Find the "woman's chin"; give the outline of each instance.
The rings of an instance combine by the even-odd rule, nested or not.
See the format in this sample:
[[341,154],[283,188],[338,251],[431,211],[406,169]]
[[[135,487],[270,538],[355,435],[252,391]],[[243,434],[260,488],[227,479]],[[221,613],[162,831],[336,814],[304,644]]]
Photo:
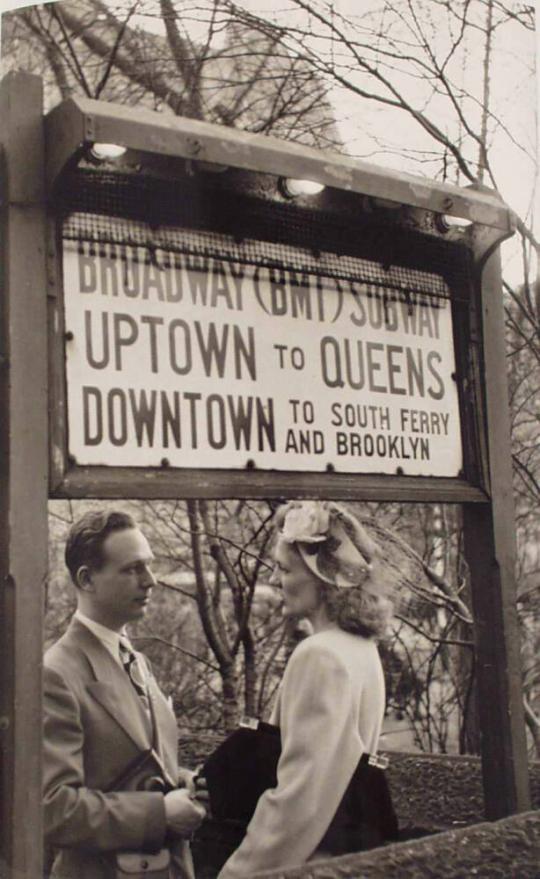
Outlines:
[[283,604],[283,615],[288,618],[294,617],[298,617],[299,613],[293,606],[286,603]]

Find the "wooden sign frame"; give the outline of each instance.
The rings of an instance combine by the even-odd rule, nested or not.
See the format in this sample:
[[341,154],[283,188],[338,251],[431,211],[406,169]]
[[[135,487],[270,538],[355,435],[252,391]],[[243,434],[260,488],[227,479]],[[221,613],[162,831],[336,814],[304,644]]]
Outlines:
[[[52,351],[51,380],[58,381],[62,328],[58,321],[58,249],[54,234],[54,192],[61,174],[94,142],[114,142],[166,155],[180,155],[210,162],[232,162],[253,171],[262,166],[271,173],[314,179],[329,185],[472,220],[480,328],[482,332],[481,361],[477,366],[483,428],[479,486],[402,478],[343,478],[332,482],[328,493],[340,498],[462,502],[464,513],[465,548],[473,596],[477,686],[482,746],[482,762],[486,817],[492,820],[530,808],[515,585],[515,535],[501,275],[497,244],[513,231],[512,212],[491,192],[464,190],[390,172],[347,159],[329,162],[327,156],[301,147],[192,122],[90,101],[69,100],[43,118],[43,86],[39,77],[10,72],[0,84],[2,213],[1,219],[0,330],[0,586],[0,868],[6,879],[34,879],[42,874],[41,829],[41,679],[44,591],[47,574],[47,505],[49,495],[109,497],[152,496],[143,482],[135,486],[127,475],[124,482],[66,467],[54,426],[65,413],[51,412],[52,454],[49,459],[47,410],[49,401],[47,343]],[[231,496],[226,474],[221,474],[221,483],[178,483],[168,490],[169,472],[160,475],[159,496]],[[277,496],[271,485],[252,472],[243,475],[246,496]],[[292,477],[286,490],[299,496],[325,494]],[[63,395],[52,395],[55,405],[62,405]],[[47,308],[50,330],[47,339]]]
[[[309,497],[420,502],[424,501],[484,503],[488,493],[488,475],[483,453],[485,446],[481,379],[477,363],[472,363],[467,350],[468,337],[479,332],[477,327],[465,326],[462,318],[454,327],[463,445],[465,463],[463,474],[455,478],[327,472],[287,472],[274,470],[170,468],[166,459],[161,467],[81,466],[68,455],[63,311],[62,246],[54,214],[55,194],[64,175],[73,168],[94,142],[112,142],[141,153],[221,164],[251,172],[286,177],[307,177],[332,187],[435,212],[453,214],[480,224],[499,240],[512,233],[512,213],[493,193],[460,188],[380,169],[376,166],[270,138],[197,121],[80,98],[64,101],[45,118],[47,149],[46,175],[52,210],[49,237],[49,287],[51,299],[50,340],[50,380],[51,496],[119,498],[128,492],[133,498],[244,497],[248,498]],[[476,406],[464,405],[473,392]]]

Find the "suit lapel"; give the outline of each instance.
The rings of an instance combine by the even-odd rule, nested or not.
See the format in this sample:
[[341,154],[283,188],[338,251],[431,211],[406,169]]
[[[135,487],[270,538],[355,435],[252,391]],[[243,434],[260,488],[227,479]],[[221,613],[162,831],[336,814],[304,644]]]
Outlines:
[[124,731],[141,750],[145,750],[152,746],[152,733],[151,724],[140,699],[126,674],[107,649],[89,629],[77,620],[74,620],[65,636],[71,636],[75,644],[84,654],[92,669],[95,679],[87,685],[87,690],[109,714],[113,720],[121,726]]
[[125,685],[118,686],[113,681],[96,681],[88,684],[87,690],[122,728],[125,732],[141,750],[145,750],[152,746],[151,724],[134,689],[128,681],[129,687],[133,691],[132,695]]

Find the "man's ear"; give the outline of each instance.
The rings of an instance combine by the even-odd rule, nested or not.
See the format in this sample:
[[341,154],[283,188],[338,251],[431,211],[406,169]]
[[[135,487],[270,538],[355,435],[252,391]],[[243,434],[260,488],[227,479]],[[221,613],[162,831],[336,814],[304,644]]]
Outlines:
[[83,565],[76,571],[76,579],[77,585],[83,592],[94,592],[94,587],[92,573],[91,569],[87,566]]

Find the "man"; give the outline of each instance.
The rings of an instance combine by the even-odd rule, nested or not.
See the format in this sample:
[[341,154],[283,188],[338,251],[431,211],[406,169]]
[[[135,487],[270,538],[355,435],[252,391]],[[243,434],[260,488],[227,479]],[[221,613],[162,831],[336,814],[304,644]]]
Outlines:
[[[174,879],[194,879],[188,839],[206,814],[203,805],[195,799],[193,783],[166,793],[154,789],[164,777],[171,787],[180,781],[177,760],[177,726],[173,712],[159,688],[143,655],[132,650],[123,627],[144,617],[155,581],[150,567],[154,557],[146,539],[130,516],[120,512],[90,512],[72,526],[66,546],[66,563],[77,592],[77,610],[65,635],[45,653],[44,665],[44,819],[46,842],[57,850],[51,876],[68,879],[112,879],[120,875],[152,875]],[[133,789],[134,766],[147,762],[157,783],[144,782]]]

